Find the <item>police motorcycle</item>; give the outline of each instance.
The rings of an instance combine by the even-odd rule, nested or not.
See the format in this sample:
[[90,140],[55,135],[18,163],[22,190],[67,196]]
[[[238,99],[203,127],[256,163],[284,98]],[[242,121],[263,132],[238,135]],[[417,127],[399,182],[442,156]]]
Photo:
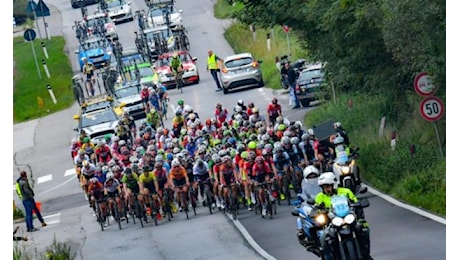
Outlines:
[[343,143],[343,137],[338,136],[334,140],[336,156],[335,160],[332,166],[332,169],[339,182],[339,186],[347,188],[353,191],[354,194],[358,193],[361,187],[361,182],[359,174],[359,169],[356,164],[356,160],[359,156],[358,151],[359,151],[359,147],[348,155],[349,151],[348,152]]
[[[370,255],[369,228],[367,221],[364,218],[364,213],[363,209],[370,205],[368,200],[364,198],[359,199],[357,203],[351,203],[346,196],[341,195],[332,197],[332,205],[331,209],[328,213],[329,223],[324,230],[328,247],[333,259],[342,260],[353,260],[358,259],[369,260],[373,258]],[[368,188],[362,188],[359,193],[365,193]]]
[[296,205],[293,211],[291,212],[292,216],[296,216],[297,236],[299,242],[307,251],[312,253],[321,259],[325,259],[320,249],[321,246],[319,238],[323,235],[325,228],[330,222],[326,209],[318,208],[314,206],[314,199],[307,199],[303,194],[298,194],[297,199],[297,203],[293,202],[294,205]]

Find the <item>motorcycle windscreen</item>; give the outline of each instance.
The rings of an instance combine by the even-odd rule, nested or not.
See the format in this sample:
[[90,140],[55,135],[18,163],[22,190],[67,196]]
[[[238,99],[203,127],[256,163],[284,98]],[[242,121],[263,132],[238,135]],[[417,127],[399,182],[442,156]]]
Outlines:
[[335,215],[339,217],[343,217],[347,215],[349,212],[348,198],[345,196],[333,196],[331,200],[332,205],[332,209]]

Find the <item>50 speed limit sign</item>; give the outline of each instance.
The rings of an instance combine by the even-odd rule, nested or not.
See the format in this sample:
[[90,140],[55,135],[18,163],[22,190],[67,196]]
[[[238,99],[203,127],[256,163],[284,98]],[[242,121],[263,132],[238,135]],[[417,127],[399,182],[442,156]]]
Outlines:
[[420,111],[423,118],[428,121],[436,121],[440,119],[443,116],[444,112],[444,106],[443,102],[439,98],[431,96],[426,98],[421,102],[420,107]]

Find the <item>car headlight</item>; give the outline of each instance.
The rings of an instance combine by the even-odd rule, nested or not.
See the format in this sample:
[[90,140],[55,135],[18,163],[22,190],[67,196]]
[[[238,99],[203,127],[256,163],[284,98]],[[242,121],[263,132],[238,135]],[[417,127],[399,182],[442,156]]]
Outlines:
[[344,219],[339,217],[334,217],[332,220],[332,224],[338,227],[342,226],[344,223]]
[[348,214],[344,219],[345,223],[350,224],[352,224],[355,220],[356,219],[354,215],[352,214]]

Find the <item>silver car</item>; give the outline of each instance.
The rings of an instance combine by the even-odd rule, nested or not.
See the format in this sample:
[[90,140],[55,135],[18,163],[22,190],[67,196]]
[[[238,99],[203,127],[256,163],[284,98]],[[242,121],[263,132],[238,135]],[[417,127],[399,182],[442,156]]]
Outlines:
[[226,94],[232,89],[255,86],[262,87],[264,86],[264,83],[261,69],[259,64],[263,62],[255,59],[252,54],[248,53],[242,53],[240,54],[232,55],[225,58],[222,63],[220,70],[220,79],[224,94]]

